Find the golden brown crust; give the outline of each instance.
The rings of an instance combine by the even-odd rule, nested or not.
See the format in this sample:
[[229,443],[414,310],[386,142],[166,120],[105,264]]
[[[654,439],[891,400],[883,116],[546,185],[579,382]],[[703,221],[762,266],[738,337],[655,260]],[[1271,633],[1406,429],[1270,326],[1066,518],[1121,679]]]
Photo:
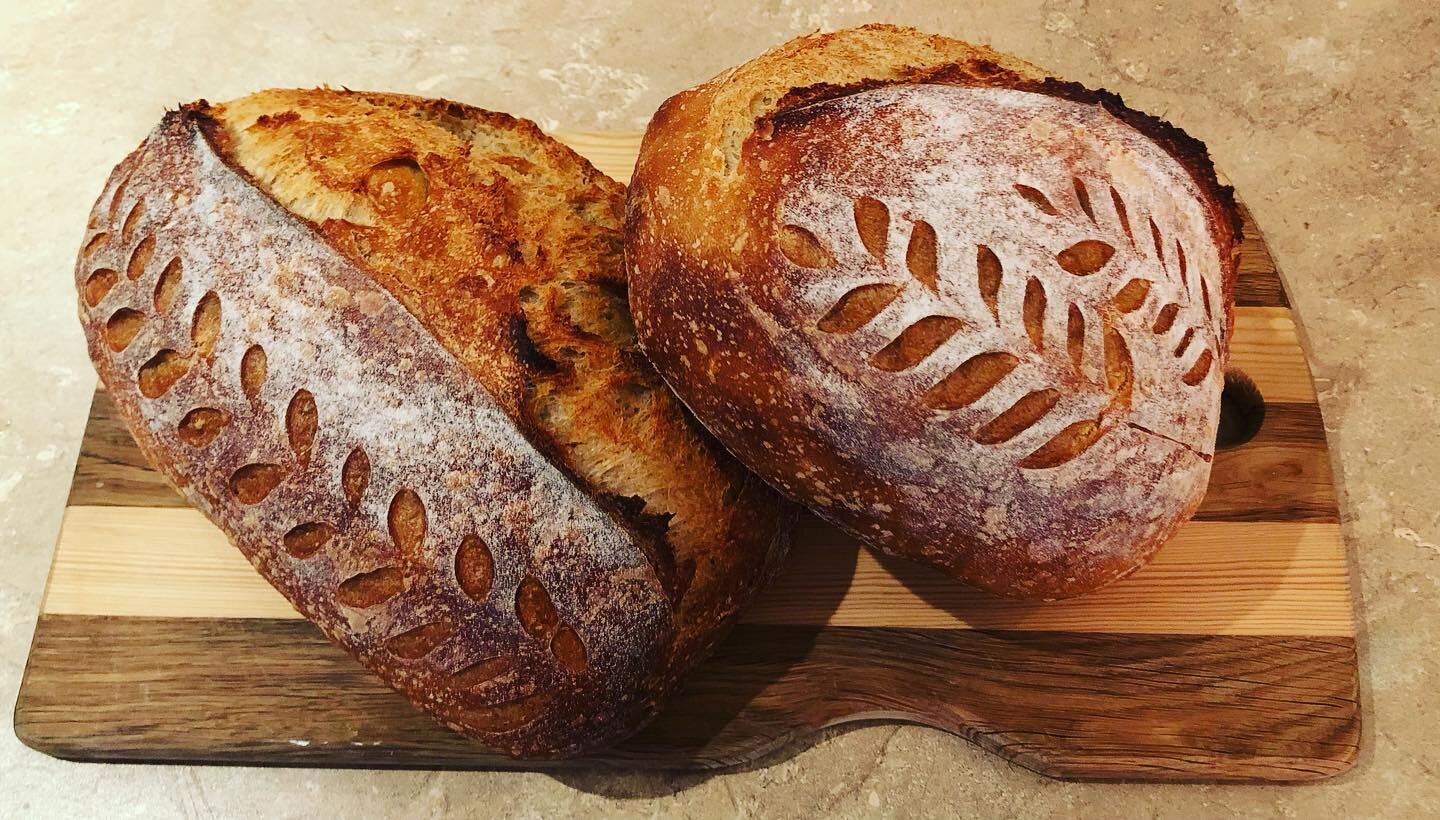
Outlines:
[[647,130],[628,201],[627,252],[632,306],[642,344],[668,382],[721,441],[771,483],[880,549],[932,563],[971,583],[1011,596],[1052,599],[1091,590],[1137,569],[1197,506],[1205,488],[1228,337],[1239,230],[1230,192],[1217,182],[1201,145],[1164,122],[1125,108],[1118,97],[1051,77],[1034,66],[980,47],[886,25],[797,39],[665,102]]
[[82,318],[98,370],[148,457],[223,529],[269,580],[331,637],[418,704],[461,731],[516,756],[567,756],[613,742],[634,731],[724,630],[782,555],[791,511],[695,428],[633,347],[619,265],[620,186],[524,121],[439,100],[324,90],[263,92],[219,107],[197,102],[170,116],[114,174],[96,209],[77,268]]

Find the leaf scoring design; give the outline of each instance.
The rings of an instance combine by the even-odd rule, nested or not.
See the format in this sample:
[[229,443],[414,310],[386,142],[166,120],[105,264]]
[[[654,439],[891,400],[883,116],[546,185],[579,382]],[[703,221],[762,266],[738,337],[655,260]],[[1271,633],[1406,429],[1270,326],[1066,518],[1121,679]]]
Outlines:
[[1033,187],[1017,183],[1014,187],[1019,194],[1043,213],[1053,216],[1058,215],[1058,211],[1044,193]]
[[84,286],[85,302],[92,308],[98,305],[118,282],[119,276],[115,270],[104,268],[100,268],[91,273]]
[[1100,423],[1094,420],[1086,419],[1074,423],[1066,427],[1050,440],[1019,462],[1020,467],[1028,469],[1039,469],[1055,467],[1071,460],[1091,447],[1102,437],[1106,430]]
[[138,280],[144,273],[151,261],[155,252],[156,243],[154,237],[147,235],[136,247],[132,253],[126,266],[127,277],[131,280]]
[[869,254],[878,261],[884,262],[888,244],[889,218],[889,210],[881,201],[870,197],[860,197],[854,201],[853,210],[858,235]]
[[1074,188],[1079,204],[1081,208],[1092,223],[1096,222],[1096,217],[1090,199],[1088,190],[1084,183],[1080,178],[1076,177],[1073,181]]
[[128,244],[132,240],[145,213],[145,200],[139,199],[134,204],[125,219],[123,224],[121,233],[123,242]]
[[1069,307],[1067,322],[1067,346],[1074,368],[1078,371],[1082,370],[1083,366],[1085,327],[1084,315],[1077,305],[1073,304]]
[[1032,426],[1047,414],[1061,398],[1060,390],[1048,388],[1030,392],[998,416],[978,429],[971,437],[976,441],[983,444],[997,444],[1008,441]]
[[849,333],[867,324],[896,298],[902,290],[901,286],[883,283],[859,286],[845,294],[817,324],[819,330],[831,333]]
[[1180,305],[1172,302],[1165,305],[1160,311],[1152,327],[1152,331],[1156,334],[1162,334],[1168,332],[1173,325],[1179,311]]
[[816,238],[810,231],[795,225],[783,225],[777,237],[778,244],[782,253],[793,263],[800,267],[813,268],[827,268],[834,264],[833,257],[824,249]]
[[395,635],[387,639],[384,645],[386,649],[399,658],[407,660],[417,660],[429,654],[450,638],[455,632],[455,625],[447,619],[441,619]]
[[1113,257],[1115,250],[1113,246],[1098,240],[1083,240],[1057,253],[1056,260],[1060,267],[1067,272],[1079,276],[1088,276],[1100,271]]
[[998,323],[999,317],[998,298],[1003,279],[1003,267],[997,255],[985,245],[978,245],[977,250],[977,273],[979,294]]
[[1193,339],[1195,334],[1195,328],[1188,328],[1174,350],[1174,356],[1177,358],[1182,357]]
[[1117,328],[1111,326],[1106,328],[1104,351],[1105,359],[1107,384],[1110,390],[1116,394],[1116,401],[1128,405],[1133,378],[1133,362],[1124,338]]
[[1120,193],[1112,186],[1110,192],[1113,206],[1123,231],[1133,248],[1134,245],[1134,239],[1126,205]]
[[1130,313],[1140,308],[1144,302],[1152,285],[1150,281],[1143,279],[1138,278],[1130,280],[1113,298],[1112,302],[1120,313]]
[[1213,361],[1213,355],[1207,347],[1201,354],[1182,378],[1183,382],[1191,386],[1198,385],[1208,373]]
[[157,311],[164,312],[169,310],[179,292],[179,287],[181,283],[182,269],[180,258],[175,256],[163,269],[157,281],[153,296],[154,305]]
[[1028,336],[1036,351],[1044,351],[1044,325],[1047,300],[1044,288],[1038,279],[1032,277],[1026,284],[1023,307],[1023,323]]
[[938,252],[936,236],[933,227],[925,221],[916,221],[913,226],[906,256],[906,265],[913,277],[933,293],[938,293]]
[[108,318],[102,332],[103,337],[112,351],[119,352],[124,350],[131,342],[143,327],[145,320],[145,314],[129,308],[120,308]]
[[[1117,322],[1145,306],[1155,282],[1137,275],[1095,307],[1103,365],[1103,388],[1110,398],[1096,418],[1076,419],[1016,463],[1023,470],[1057,467],[1079,456],[1100,441],[1131,406],[1135,375],[1130,347]],[[920,402],[933,411],[955,411],[971,406],[1000,385],[1022,362],[1022,356],[1003,349],[973,355],[921,393]],[[934,313],[912,322],[868,358],[868,364],[887,373],[909,370],[929,358],[967,325],[967,319]],[[835,334],[848,334],[866,326],[905,292],[905,283],[875,282],[854,287],[839,298],[816,324],[818,331]],[[996,445],[1011,441],[1040,422],[1059,404],[1065,392],[1053,386],[1031,390],[1004,410],[965,434],[979,444]],[[928,292],[939,295],[940,255],[938,236],[930,222],[915,219],[911,226],[905,261],[907,272]],[[879,199],[860,197],[852,202],[856,232],[868,255],[886,264],[891,212]],[[1116,255],[1116,246],[1097,237],[1078,241],[1054,255],[1059,269],[1081,278],[1102,271]],[[1006,269],[999,255],[986,244],[976,245],[976,294],[994,322],[1001,322],[1001,293]],[[1044,354],[1049,294],[1041,277],[1029,276],[1025,281],[1020,317],[1029,346],[1037,354]],[[835,257],[805,228],[786,224],[776,237],[781,250],[792,263],[809,269],[834,265]],[[1066,310],[1064,353],[1076,375],[1095,385],[1085,366],[1088,316],[1079,302],[1070,302]],[[1018,183],[1013,188],[1028,203],[1049,217],[1062,215],[1051,199],[1038,189]],[[1129,212],[1121,194],[1113,186],[1108,189],[1119,225],[1132,249],[1136,246]],[[1191,386],[1200,384],[1213,366],[1214,354],[1207,346],[1180,380]],[[1148,328],[1156,335],[1170,332],[1183,304],[1169,301],[1161,307]],[[1071,179],[1080,209],[1095,227],[1101,226],[1088,187],[1079,177]],[[1165,236],[1153,218],[1142,214],[1154,245],[1156,263],[1167,269]],[[1185,252],[1177,239],[1173,256],[1188,295]],[[1173,352],[1182,357],[1197,333],[1191,326]],[[1214,314],[1205,280],[1200,284],[1207,321]]]
[[198,354],[207,358],[213,355],[214,347],[218,339],[221,320],[221,304],[215,293],[211,291],[206,293],[199,303],[192,318],[192,342]]
[[910,368],[927,358],[963,327],[964,322],[957,318],[940,315],[934,315],[920,319],[903,330],[900,335],[871,357],[870,363],[879,369],[894,372]]
[[925,404],[933,409],[950,410],[962,408],[972,403],[987,393],[1017,366],[1020,360],[1008,352],[991,352],[979,354],[967,360],[928,390],[923,399]]

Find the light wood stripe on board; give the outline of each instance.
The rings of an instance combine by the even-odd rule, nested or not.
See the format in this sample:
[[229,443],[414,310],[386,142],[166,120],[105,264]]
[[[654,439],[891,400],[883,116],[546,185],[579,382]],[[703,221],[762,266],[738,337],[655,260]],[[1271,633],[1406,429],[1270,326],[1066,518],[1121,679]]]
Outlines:
[[598,170],[616,180],[628,184],[636,162],[643,133],[636,132],[557,132],[552,135],[589,160]]
[[[1152,566],[1108,589],[1071,601],[1039,605],[1003,601],[967,589],[933,571],[902,561],[878,558],[811,517],[797,533],[797,546],[781,577],[741,618],[746,623],[927,628],[994,628],[1112,633],[1347,636],[1353,634],[1347,564],[1338,524],[1312,522],[1190,522],[1161,552]],[[149,617],[299,618],[285,600],[258,576],[218,529],[191,508],[81,507],[67,511],[44,605],[47,614]]]
[[1253,380],[1267,402],[1296,402],[1315,403],[1317,398],[1310,372],[1297,333],[1293,315],[1289,309],[1280,307],[1236,307],[1235,312],[1235,328],[1230,350],[1230,367],[1244,372]]

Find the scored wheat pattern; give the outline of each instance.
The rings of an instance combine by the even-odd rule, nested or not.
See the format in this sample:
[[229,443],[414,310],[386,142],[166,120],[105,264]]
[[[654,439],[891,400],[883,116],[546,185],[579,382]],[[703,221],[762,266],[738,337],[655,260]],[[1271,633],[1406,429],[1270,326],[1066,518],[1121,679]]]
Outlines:
[[[495,560],[487,544],[472,532],[441,553],[453,568],[441,568],[426,557],[425,542],[434,539],[421,493],[403,484],[392,496],[381,523],[361,515],[349,538],[342,537],[341,515],[304,517],[285,533],[275,553],[296,564],[313,563],[327,554],[368,547],[364,531],[383,526],[395,547],[394,561],[338,581],[332,598],[350,611],[376,608],[409,593],[424,574],[451,575],[468,602],[482,607],[494,596]],[[122,182],[113,194],[108,214],[81,251],[80,298],[120,369],[134,356],[121,357],[132,345],[157,347],[164,332],[159,326],[166,315],[183,313],[182,284],[187,276],[198,281],[205,273],[192,271],[177,254],[162,266],[155,236],[146,221],[146,199],[137,196],[119,232],[103,230],[116,223],[127,188]],[[325,431],[324,402],[302,386],[291,393],[282,418],[291,457],[281,463],[255,462],[236,466],[226,484],[232,497],[218,502],[266,510],[267,499],[317,480],[309,471]],[[223,317],[222,301],[214,290],[205,292],[189,317],[190,344],[161,347],[134,371],[137,390],[150,403],[184,386],[184,380],[225,366],[216,349],[224,334],[245,335],[244,323]],[[237,434],[235,421],[260,414],[263,390],[272,379],[265,348],[251,343],[235,363],[242,398],[227,408],[195,405],[175,425],[174,435],[186,448],[224,452],[225,436]],[[558,672],[576,677],[589,667],[588,651],[579,633],[562,618],[541,580],[524,572],[513,600],[513,614],[525,636],[547,648]],[[421,625],[379,637],[378,646],[400,663],[421,663],[461,633],[459,619],[443,614]],[[494,732],[515,730],[536,720],[556,692],[543,690],[516,699],[483,706],[464,704],[465,723],[471,729]],[[515,660],[503,653],[438,673],[453,690],[474,695],[504,682]],[[338,486],[349,509],[365,511],[365,500],[380,490],[370,485],[371,463],[364,447],[354,446],[339,465]]]
[[[1046,340],[1045,317],[1050,297],[1040,276],[1029,275],[1025,280],[1020,318],[1030,350],[993,350],[973,355],[930,386],[920,398],[932,412],[959,410],[981,400],[1022,364],[1023,356],[1063,355],[1077,379],[1103,390],[1109,398],[1097,415],[1073,421],[1016,463],[1024,470],[1057,467],[1079,456],[1126,420],[1132,403],[1134,361],[1118,320],[1144,307],[1153,287],[1152,279],[1130,277],[1098,307],[1099,329],[1087,327],[1086,314],[1076,302],[1067,305],[1064,340]],[[1108,192],[1120,231],[1105,237],[1087,186],[1077,177],[1071,181],[1076,201],[1088,222],[1103,238],[1082,239],[1055,254],[1054,263],[1068,275],[1088,278],[1109,266],[1121,242],[1138,251],[1129,208],[1120,192],[1111,187]],[[959,316],[932,314],[912,322],[866,362],[881,371],[900,372],[920,364],[971,322]],[[845,292],[817,322],[816,329],[829,334],[850,334],[867,325],[901,296],[909,285],[888,281],[862,284]],[[1058,384],[1032,389],[1000,414],[964,432],[971,440],[983,445],[998,445],[1010,441],[1045,418],[1065,395]],[[940,295],[939,241],[934,227],[924,220],[912,220],[904,264],[911,279],[933,294]],[[882,265],[887,265],[891,210],[877,198],[861,197],[853,201],[854,228],[867,253]],[[981,319],[1002,325],[1000,291],[1007,269],[994,249],[977,244],[974,289],[989,312]],[[776,238],[780,252],[795,265],[807,268],[829,268],[836,260],[811,231],[794,224],[783,224]],[[1184,250],[1177,238],[1169,255],[1164,235],[1153,219],[1147,219],[1149,237],[1160,265],[1179,278],[1184,299],[1193,301]],[[1046,218],[1066,218],[1043,191],[1016,183],[1013,192]],[[1147,329],[1158,336],[1171,333],[1184,305],[1173,301],[1158,307]],[[1208,343],[1179,380],[1192,387],[1200,384],[1213,366],[1214,354]],[[1098,331],[1103,352],[1103,374],[1096,378],[1084,364],[1086,336]],[[1185,357],[1202,328],[1185,329],[1172,354],[1178,359]],[[1206,329],[1213,326],[1212,298],[1204,278],[1198,277]]]

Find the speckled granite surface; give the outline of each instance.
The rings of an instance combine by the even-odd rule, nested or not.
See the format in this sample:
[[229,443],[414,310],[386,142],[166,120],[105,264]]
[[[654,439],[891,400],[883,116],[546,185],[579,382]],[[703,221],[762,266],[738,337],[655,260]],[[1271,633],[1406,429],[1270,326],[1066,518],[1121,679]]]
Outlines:
[[[441,813],[540,816],[570,813],[654,816],[822,815],[1420,816],[1440,805],[1440,653],[1440,436],[1436,432],[1440,378],[1440,6],[1407,0],[1335,0],[910,2],[769,0],[746,10],[707,10],[664,0],[540,3],[212,3],[177,14],[159,2],[54,3],[11,0],[0,7],[0,284],[0,553],[6,560],[0,583],[0,802],[9,816],[435,815]],[[769,768],[712,776],[384,772],[76,765],[53,760],[18,745],[9,722],[93,381],[73,315],[70,269],[87,211],[111,166],[136,144],[166,106],[201,96],[220,100],[266,86],[333,84],[450,97],[568,129],[637,129],[665,96],[796,33],[877,20],[899,22],[995,45],[1090,84],[1100,84],[1203,137],[1264,228],[1304,319],[1328,428],[1338,455],[1346,530],[1360,578],[1365,748],[1356,770],[1323,785],[1297,787],[1071,785],[1045,780],[933,730],[879,726],[838,733]]]

